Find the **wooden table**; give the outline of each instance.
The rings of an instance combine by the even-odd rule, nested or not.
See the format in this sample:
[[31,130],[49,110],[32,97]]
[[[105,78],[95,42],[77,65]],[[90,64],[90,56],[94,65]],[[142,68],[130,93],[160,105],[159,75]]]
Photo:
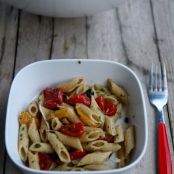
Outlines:
[[0,148],[1,152],[0,159],[0,174],[18,174],[22,173],[11,161],[5,151],[4,138],[4,133],[7,101],[11,83],[16,73],[23,67],[28,64],[39,60],[65,58],[79,58],[90,59],[94,58],[107,59],[111,59],[122,63],[128,66],[137,74],[141,81],[143,88],[147,107],[148,125],[148,143],[147,150],[140,163],[130,170],[127,174],[153,174],[157,173],[156,156],[156,120],[154,110],[149,103],[146,90],[147,74],[152,62],[156,63],[164,61],[166,65],[169,89],[169,101],[165,110],[165,118],[172,156],[174,159],[174,68],[174,0],[127,0],[116,8],[96,15],[91,17],[87,17],[70,19],[52,18],[35,15],[13,8],[13,7],[0,4],[0,98],[0,116],[1,120],[0,125]]

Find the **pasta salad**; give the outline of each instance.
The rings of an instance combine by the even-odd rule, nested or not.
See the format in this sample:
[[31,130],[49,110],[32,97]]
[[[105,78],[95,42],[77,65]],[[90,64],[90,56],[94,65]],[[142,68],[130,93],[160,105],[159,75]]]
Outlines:
[[[22,111],[19,116],[19,126],[18,149],[21,160],[30,168],[41,170],[76,171],[101,170],[107,170],[126,166],[129,162],[131,154],[135,147],[135,127],[129,123],[127,127],[123,124],[117,123],[121,116],[123,109],[129,104],[127,92],[111,79],[107,79],[107,85],[102,85],[98,84],[90,85],[85,84],[85,79],[79,76],[68,81],[61,83],[54,87],[44,89],[35,100],[30,103],[26,111]],[[107,162],[110,160],[111,156],[114,156],[114,167]]]

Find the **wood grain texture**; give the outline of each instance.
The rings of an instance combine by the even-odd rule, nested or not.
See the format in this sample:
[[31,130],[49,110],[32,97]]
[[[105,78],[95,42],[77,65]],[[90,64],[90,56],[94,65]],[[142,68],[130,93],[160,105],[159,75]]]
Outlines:
[[1,119],[0,126],[0,135],[1,139],[0,144],[1,153],[0,158],[0,173],[3,173],[4,166],[3,166],[5,162],[6,156],[4,144],[4,132],[5,126],[6,108],[11,81],[13,76],[13,70],[15,59],[16,40],[16,36],[18,19],[18,11],[12,8],[7,6],[0,3],[0,114],[0,121]]
[[173,144],[174,142],[174,106],[174,78],[174,23],[173,19],[174,15],[174,1],[170,0],[166,0],[166,1],[159,0],[158,2],[154,0],[150,0],[151,4],[154,18],[154,23],[156,27],[156,36],[155,41],[158,47],[159,47],[160,61],[165,63],[167,70],[169,93],[168,111],[169,113],[170,127],[172,134]]
[[125,62],[125,59],[122,47],[120,33],[119,28],[119,24],[116,15],[117,15],[115,9],[114,10],[110,10],[99,14],[92,17],[88,17],[87,20],[87,32],[88,54],[88,58],[94,58],[118,60],[121,62]]
[[[50,18],[33,15],[29,13],[24,12],[20,12],[19,15],[19,22],[17,36],[18,38],[16,44],[16,60],[14,70],[14,75],[22,68],[30,63],[37,61],[42,60],[49,58],[52,38],[52,19]],[[11,161],[7,156],[5,167],[5,173],[7,174],[14,173],[18,173],[18,174],[22,173]]]
[[[99,57],[95,55],[108,55],[112,58],[127,65],[134,70],[140,79],[143,87],[147,109],[148,120],[149,130],[148,128],[149,137],[148,146],[146,154],[138,165],[134,168],[129,171],[131,173],[141,173],[144,171],[149,174],[154,173],[154,171],[157,171],[156,162],[156,131],[156,119],[154,109],[150,106],[146,88],[147,84],[147,74],[152,62],[157,63],[159,60],[158,50],[154,42],[155,32],[152,16],[150,3],[146,0],[142,1],[138,1],[129,0],[127,3],[120,6],[116,9],[116,13],[110,12],[102,18],[101,24],[99,23],[101,20],[97,19],[101,17],[101,15],[95,18],[91,19],[96,21],[90,23],[90,24],[88,36],[88,53],[89,57]],[[119,52],[112,51],[115,45],[116,49],[120,48]],[[112,28],[117,29],[113,35]],[[111,20],[113,17],[116,20]],[[111,21],[111,23],[107,22]]]
[[30,63],[41,60],[48,59],[50,56],[50,51],[52,39],[53,23],[51,18],[38,16],[25,12],[21,12],[20,14],[19,29],[17,47],[17,53],[16,60],[15,73],[17,73],[21,68]]
[[[138,164],[127,172],[125,174],[129,173],[153,174],[157,172],[156,159],[156,119],[154,109],[149,103],[146,87],[147,85],[147,75],[152,62],[156,63],[164,61],[166,65],[169,84],[169,102],[165,112],[165,116],[171,148],[173,144],[172,137],[174,140],[174,93],[174,80],[173,76],[174,72],[174,61],[173,57],[174,47],[174,2],[171,0],[126,0],[125,3],[121,3],[116,9],[111,10],[89,17],[60,19],[62,18],[53,18],[43,17],[16,10],[8,6],[0,4],[0,94],[1,98],[0,103],[0,117],[2,120],[0,130],[0,137],[4,137],[4,125],[6,105],[11,81],[14,75],[23,67],[28,64],[39,60],[61,58],[91,58],[111,59],[122,63],[130,67],[136,73],[140,80],[143,88],[147,108],[148,126],[148,132],[149,136],[146,154]],[[2,150],[0,157],[0,173],[7,174],[20,174],[22,173],[10,160],[4,153],[4,142],[0,141],[0,147]],[[5,167],[3,171],[3,164]]]
[[70,19],[72,18],[67,19],[55,18],[54,23],[54,37],[53,42],[52,53],[51,57],[54,58],[85,58],[87,57],[86,52],[87,43],[86,42],[86,19],[85,17],[83,18],[76,18]]

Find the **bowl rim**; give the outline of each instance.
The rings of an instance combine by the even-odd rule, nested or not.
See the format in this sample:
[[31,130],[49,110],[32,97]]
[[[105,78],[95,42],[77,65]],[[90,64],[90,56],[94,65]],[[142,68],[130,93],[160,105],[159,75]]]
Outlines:
[[145,100],[142,86],[140,81],[137,75],[136,75],[134,71],[127,66],[114,60],[99,59],[99,58],[92,59],[88,59],[66,58],[61,58],[57,59],[49,59],[37,61],[29,64],[23,67],[15,76],[12,82],[8,98],[7,108],[5,126],[5,144],[6,150],[8,155],[15,165],[22,169],[23,171],[40,174],[49,174],[47,173],[55,174],[59,173],[62,174],[66,174],[69,172],[67,171],[47,171],[32,169],[15,161],[15,160],[11,154],[10,153],[7,142],[8,137],[7,132],[7,122],[9,110],[9,102],[11,97],[12,89],[14,83],[20,74],[27,70],[28,69],[32,66],[38,65],[41,64],[45,64],[51,62],[97,62],[101,62],[106,63],[115,64],[125,69],[130,73],[133,75],[136,80],[139,87],[142,101],[144,120],[145,130],[144,135],[145,133],[145,138],[143,147],[140,154],[136,159],[136,160],[126,166],[122,168],[118,168],[109,170],[91,171],[70,171],[74,173],[74,174],[77,173],[81,172],[85,174],[100,174],[109,173],[120,172],[124,172],[136,165],[142,158],[146,152],[148,140],[148,133],[147,114]]

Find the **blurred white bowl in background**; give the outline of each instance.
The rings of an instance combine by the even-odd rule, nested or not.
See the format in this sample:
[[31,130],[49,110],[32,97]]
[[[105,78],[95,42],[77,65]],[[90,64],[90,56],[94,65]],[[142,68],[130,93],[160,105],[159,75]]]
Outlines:
[[5,2],[16,7],[27,11],[30,12],[41,15],[59,17],[69,17],[88,16],[98,12],[110,9],[116,7],[116,5],[122,0],[0,0],[0,1]]

